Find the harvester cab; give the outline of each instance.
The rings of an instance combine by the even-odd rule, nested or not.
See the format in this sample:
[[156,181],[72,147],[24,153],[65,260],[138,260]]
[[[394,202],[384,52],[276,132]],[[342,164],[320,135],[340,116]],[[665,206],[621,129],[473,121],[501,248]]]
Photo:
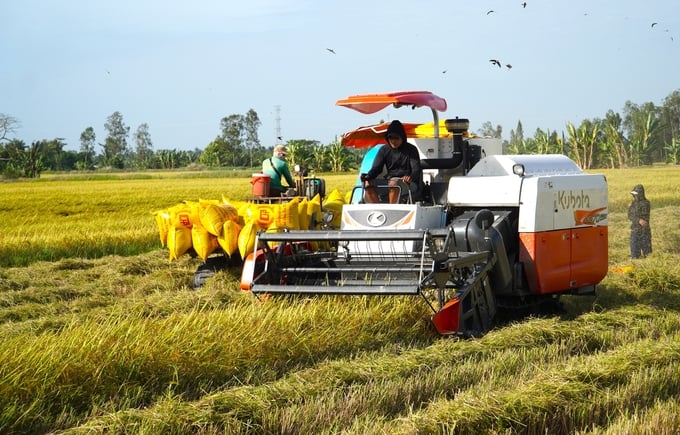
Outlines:
[[[364,204],[360,177],[350,203],[343,206],[340,229],[258,232],[254,251],[244,260],[241,287],[256,294],[359,294],[420,296],[432,310],[432,324],[441,335],[482,335],[492,327],[498,310],[555,303],[562,294],[592,294],[607,272],[607,184],[603,174],[585,174],[571,159],[561,155],[503,155],[501,140],[475,137],[468,132],[469,121],[460,117],[439,121],[439,114],[448,108],[444,99],[424,90],[381,94],[356,95],[340,100],[335,104],[369,114],[389,106],[430,107],[434,120],[430,124],[403,123],[409,141],[419,148],[426,194],[420,200],[402,204]],[[366,172],[378,147],[384,146],[387,123],[355,129],[342,136],[344,146],[369,147],[358,173]]]

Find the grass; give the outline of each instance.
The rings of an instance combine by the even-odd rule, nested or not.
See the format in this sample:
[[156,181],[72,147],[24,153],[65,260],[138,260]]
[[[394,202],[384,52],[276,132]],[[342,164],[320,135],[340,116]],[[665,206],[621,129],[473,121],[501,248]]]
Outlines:
[[[612,268],[628,265],[628,228],[625,212],[631,186],[643,182],[652,203],[653,254],[626,273],[609,273],[593,297],[564,297],[565,313],[554,317],[529,317],[504,322],[480,339],[441,339],[428,324],[428,307],[415,297],[278,297],[265,302],[239,290],[240,269],[222,270],[199,291],[191,290],[192,275],[201,260],[185,255],[171,262],[160,244],[151,212],[188,200],[248,197],[249,175],[221,179],[210,175],[163,173],[73,179],[60,173],[39,181],[0,183],[0,433],[25,433],[542,433],[615,434],[677,433],[680,429],[680,405],[674,393],[680,389],[677,365],[680,360],[680,231],[675,223],[680,216],[680,195],[673,191],[680,181],[677,166],[606,171],[610,192],[610,263]],[[354,175],[325,174],[326,186],[344,192],[353,184]]]

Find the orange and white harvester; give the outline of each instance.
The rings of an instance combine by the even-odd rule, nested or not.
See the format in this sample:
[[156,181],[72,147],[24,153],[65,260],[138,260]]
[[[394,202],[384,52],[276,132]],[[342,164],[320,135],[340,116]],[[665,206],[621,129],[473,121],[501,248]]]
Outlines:
[[[409,91],[379,94],[354,95],[335,103],[369,115],[387,107],[430,107],[434,120],[430,124],[404,123],[409,141],[419,148],[424,175],[424,192],[421,198],[406,198],[399,204],[366,204],[363,200],[363,188],[358,180],[350,203],[343,206],[340,228],[258,233],[254,251],[244,260],[241,287],[257,294],[356,294],[421,296],[432,309],[432,321],[440,335],[482,335],[491,328],[499,310],[556,303],[563,294],[594,294],[596,286],[607,274],[608,252],[608,193],[605,175],[585,173],[565,155],[504,155],[499,139],[473,137],[468,132],[469,120],[456,118],[439,121],[439,114],[448,108],[444,99],[426,91]],[[360,172],[366,172],[376,147],[383,146],[386,123],[356,129],[344,135],[342,140],[346,146],[369,147]]]

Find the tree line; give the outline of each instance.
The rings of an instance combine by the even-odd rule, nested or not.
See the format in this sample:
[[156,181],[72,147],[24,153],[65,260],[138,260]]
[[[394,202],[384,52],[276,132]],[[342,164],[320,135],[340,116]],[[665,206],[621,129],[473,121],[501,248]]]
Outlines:
[[[680,164],[680,90],[676,90],[667,96],[660,107],[650,102],[639,105],[627,100],[621,114],[610,109],[602,118],[586,119],[577,125],[570,122],[566,122],[566,130],[558,134],[556,131],[537,129],[532,137],[525,138],[521,122],[511,131],[509,140],[503,143],[507,154],[548,154],[555,153],[570,156],[582,169],[603,168],[622,168],[661,163]],[[488,121],[479,132],[483,135],[500,138],[502,131],[501,126],[493,127]]]
[[[98,142],[94,127],[88,127],[80,134],[80,151],[64,150],[67,145],[63,138],[35,141],[29,145],[17,138],[11,138],[19,128],[20,122],[12,116],[0,113],[0,174],[3,178],[38,177],[42,171],[126,170],[201,168],[259,168],[262,160],[270,156],[273,148],[261,146],[258,133],[261,123],[256,112],[251,108],[246,114],[233,114],[220,119],[220,133],[203,149],[186,150],[168,149],[154,149],[148,124],[143,123],[130,135],[131,128],[125,124],[122,114],[117,111],[110,115],[103,124],[107,134],[102,142]],[[300,139],[285,142],[289,150],[289,163],[302,166],[316,172],[342,172],[359,166],[364,153],[342,146],[338,139],[326,146],[317,141]]]
[[[4,178],[37,177],[44,171],[59,171],[109,169],[124,169],[135,170],[203,167],[258,168],[261,161],[271,155],[272,147],[262,147],[257,133],[261,124],[257,112],[251,109],[245,114],[233,114],[220,119],[220,134],[202,149],[186,150],[154,149],[148,123],[140,124],[130,138],[130,127],[125,124],[122,113],[116,111],[107,118],[104,127],[107,133],[103,141],[98,143],[94,128],[88,127],[80,134],[80,151],[65,150],[66,144],[63,138],[45,139],[28,144],[14,137],[21,122],[10,115],[0,113],[0,173]],[[555,153],[570,156],[582,169],[630,167],[662,162],[676,164],[680,163],[680,89],[667,96],[659,107],[651,102],[638,105],[627,100],[621,113],[610,110],[601,118],[585,119],[577,125],[567,121],[565,131],[559,132],[537,128],[532,137],[526,137],[520,120],[508,139],[504,139],[502,127],[486,121],[477,132],[478,135],[503,139],[504,151],[509,154],[544,154]],[[304,139],[290,140],[285,143],[289,150],[289,164],[298,164],[317,172],[341,172],[358,168],[365,151],[344,147],[337,138],[329,144]]]

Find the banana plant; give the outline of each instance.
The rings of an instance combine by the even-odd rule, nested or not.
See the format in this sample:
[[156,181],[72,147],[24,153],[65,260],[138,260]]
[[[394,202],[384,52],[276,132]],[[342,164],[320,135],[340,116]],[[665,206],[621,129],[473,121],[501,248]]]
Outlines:
[[599,123],[582,122],[577,129],[572,123],[568,122],[567,127],[572,159],[583,169],[590,169],[593,163],[593,158],[598,142],[598,137],[600,133]]

